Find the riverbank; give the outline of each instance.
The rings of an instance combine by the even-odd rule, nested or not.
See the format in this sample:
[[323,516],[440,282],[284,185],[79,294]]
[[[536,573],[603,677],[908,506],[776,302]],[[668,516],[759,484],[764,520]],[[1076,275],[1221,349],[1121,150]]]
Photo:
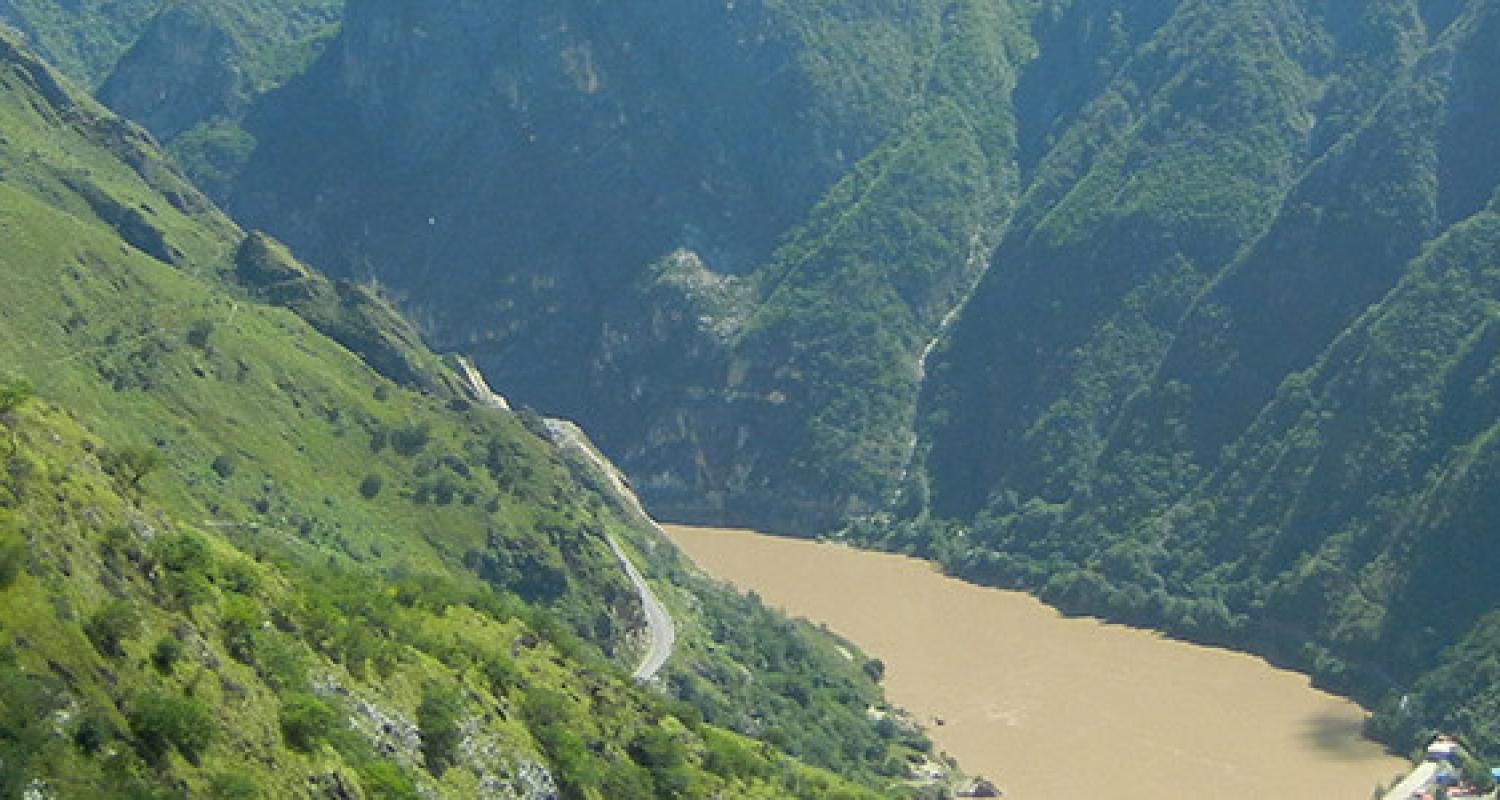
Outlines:
[[766,536],[744,531],[665,526],[670,536],[701,568],[787,611],[827,625],[885,662],[888,697],[926,723],[934,740],[971,772],[990,776],[1013,797],[1044,798],[1102,795],[1126,799],[1197,795],[1236,800],[1271,796],[1360,798],[1408,771],[1410,765],[1359,735],[1366,712],[1351,702],[1312,688],[1305,676],[1276,668],[1254,656],[1166,639],[1154,633],[1063,615],[1025,594],[976,586],[943,576],[927,562],[829,544]]

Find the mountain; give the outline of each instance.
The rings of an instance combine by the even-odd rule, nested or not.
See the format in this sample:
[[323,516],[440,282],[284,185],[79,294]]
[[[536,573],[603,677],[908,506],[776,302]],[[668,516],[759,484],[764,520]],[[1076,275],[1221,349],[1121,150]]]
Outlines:
[[79,84],[92,87],[106,75],[119,57],[142,32],[157,7],[161,5],[160,0],[78,0],[74,2],[57,2],[53,0],[0,0],[0,19],[7,23],[44,57]]
[[239,123],[258,97],[304,69],[337,30],[344,5],[338,0],[137,0],[103,3],[92,0],[64,3],[47,0],[0,0],[0,23],[9,23],[47,60],[75,82],[95,89],[97,97],[116,111],[148,127],[198,185],[216,191],[238,170],[255,143]]
[[[376,289],[324,278],[268,235],[243,230],[184,179],[148,134],[68,85],[6,31],[0,34],[0,455],[0,795],[36,797],[343,797],[906,796],[931,789],[905,781],[907,759],[926,759],[930,747],[913,724],[875,724],[881,694],[849,644],[767,610],[688,569],[655,533],[602,492],[535,415],[506,413],[474,402],[450,359],[433,354]],[[679,628],[674,659],[653,688],[630,680],[645,621],[640,597],[612,549],[612,540],[651,578]]]
[[1043,158],[985,278],[933,368],[924,396],[924,446],[934,517],[961,522],[873,535],[917,543],[971,579],[1029,586],[1064,607],[1160,626],[1188,637],[1250,645],[1312,672],[1329,686],[1392,702],[1376,726],[1404,745],[1426,727],[1459,727],[1493,752],[1493,727],[1467,717],[1492,701],[1486,688],[1438,705],[1397,701],[1452,658],[1443,648],[1485,639],[1497,598],[1484,578],[1496,557],[1488,456],[1500,409],[1489,385],[1496,253],[1493,226],[1500,156],[1485,132],[1494,121],[1500,5],[1477,2],[1444,11],[1435,4],[1379,3],[1348,14],[1284,4],[1184,4],[1146,40]]
[[879,507],[908,459],[919,356],[977,274],[1016,186],[1012,121],[1005,101],[1028,42],[1008,5],[924,2],[796,3],[751,2],[711,8],[680,1],[645,10],[570,4],[361,3],[350,6],[341,32],[311,69],[259,103],[245,121],[258,146],[225,196],[231,210],[344,277],[378,276],[440,345],[468,350],[518,401],[584,422],[660,513],[746,520],[779,527],[828,527],[849,511]]
[[1500,406],[1493,392],[1494,220],[1500,177],[1495,0],[1383,0],[1345,5],[1299,0],[1044,0],[668,3],[642,9],[576,3],[363,2],[351,4],[320,56],[245,104],[207,186],[229,209],[347,281],[378,280],[439,347],[470,351],[516,401],[582,421],[660,515],[821,534],[925,554],[968,579],[1027,588],[1060,606],[1259,651],[1382,708],[1372,728],[1402,748],[1433,727],[1460,730],[1480,753],[1500,754],[1492,713],[1494,516],[1490,451]]

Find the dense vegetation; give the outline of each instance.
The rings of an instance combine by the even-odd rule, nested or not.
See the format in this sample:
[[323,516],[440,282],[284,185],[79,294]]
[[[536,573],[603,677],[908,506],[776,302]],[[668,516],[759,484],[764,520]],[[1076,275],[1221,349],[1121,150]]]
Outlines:
[[[512,397],[582,421],[665,514],[848,536],[930,556],[970,579],[1030,588],[1060,606],[1260,650],[1380,707],[1373,729],[1401,748],[1435,727],[1457,729],[1479,753],[1500,757],[1494,608],[1496,391],[1497,216],[1500,199],[1500,4],[1492,0],[1246,0],[666,2],[654,6],[370,1],[352,4],[336,38],[317,25],[278,41],[327,43],[266,52],[252,92],[224,92],[210,65],[252,57],[230,47],[182,72],[238,99],[182,121],[136,109],[228,207],[330,267],[343,282],[305,276],[269,237],[234,242],[240,291],[293,309],[403,382],[442,395],[443,370],[414,357],[383,299],[347,281],[378,277],[437,342],[472,351]],[[140,208],[73,177],[42,186],[158,260],[194,264],[192,234],[173,235]],[[389,468],[366,469],[346,490],[375,503],[464,497],[441,460],[409,487]],[[172,17],[129,63],[162,65],[197,25]],[[106,377],[123,387],[158,385],[141,354],[110,365]],[[698,706],[726,725],[748,697],[723,688]],[[428,435],[400,419],[383,418],[392,453]],[[719,673],[711,662],[670,679],[679,695],[704,698],[695,678]],[[217,347],[220,329],[185,320],[189,351]],[[244,462],[205,447],[219,480],[243,479]],[[784,746],[822,764],[840,760],[791,734]],[[735,637],[706,624],[701,639],[729,653]],[[556,612],[587,631],[584,618],[563,592]],[[143,97],[163,78],[131,65]]]
[[1496,560],[1492,449],[1500,398],[1493,395],[1496,246],[1493,200],[1500,177],[1500,150],[1479,143],[1495,119],[1499,6],[1490,2],[1420,5],[1390,1],[1346,13],[1295,4],[1183,3],[1139,44],[1091,102],[1053,123],[1057,142],[1043,156],[987,276],[934,367],[923,415],[927,497],[914,498],[905,522],[860,525],[860,536],[929,553],[970,579],[1029,587],[1064,608],[1157,626],[1188,637],[1253,646],[1382,707],[1375,729],[1403,748],[1433,727],[1458,729],[1486,754],[1500,753],[1492,722],[1493,688],[1468,671],[1486,658],[1486,614],[1500,602],[1486,577]]
[[[814,530],[880,510],[851,530],[868,541],[921,550],[973,579],[1026,586],[1067,607],[1258,648],[1369,700],[1398,699],[1496,603],[1475,573],[1492,558],[1483,489],[1490,424],[1486,216],[1500,173],[1484,133],[1495,121],[1494,3],[1376,2],[1348,8],[1289,2],[1116,3],[811,4],[754,4],[721,11],[662,10],[675,24],[651,30],[649,13],[583,15],[581,9],[475,11],[437,3],[418,13],[373,3],[354,12],[326,58],[263,107],[256,167],[232,191],[234,205],[354,275],[372,269],[406,291],[441,339],[474,343],[514,392],[580,416],[666,512]],[[485,48],[450,48],[455,29],[521,33],[524,46],[501,59]],[[688,26],[716,48],[656,62],[645,55]],[[920,355],[981,272],[982,279],[924,376]],[[1398,742],[1444,717],[1380,722]],[[434,32],[430,41],[394,36],[397,22]],[[486,69],[510,77],[482,88],[465,76]],[[475,172],[508,176],[496,185],[458,180]],[[740,77],[770,62],[775,82]],[[354,142],[329,158],[319,141]],[[529,33],[568,25],[561,39]],[[420,78],[391,70],[425,63]]]
[[[376,290],[325,280],[264,234],[245,234],[180,176],[146,135],[70,87],[4,32],[0,36],[0,366],[0,795],[142,797],[694,796],[845,797],[912,794],[905,766],[929,747],[911,729],[877,725],[869,713],[881,694],[844,643],[731,596],[651,547],[653,534],[611,507],[561,456],[533,414],[504,414],[469,404],[445,361],[426,350]],[[664,692],[629,681],[640,603],[603,538],[608,532],[634,542],[650,575],[676,574],[683,588],[665,592],[686,632]]]
[[436,340],[471,351],[513,398],[584,422],[666,513],[728,514],[784,527],[832,524],[845,510],[878,507],[908,459],[918,357],[979,273],[1016,189],[1015,127],[1006,99],[1030,43],[1009,2],[666,3],[647,9],[565,5],[364,2],[351,7],[341,33],[313,68],[258,104],[245,123],[258,146],[225,195],[230,208],[346,278],[374,274],[394,289]]

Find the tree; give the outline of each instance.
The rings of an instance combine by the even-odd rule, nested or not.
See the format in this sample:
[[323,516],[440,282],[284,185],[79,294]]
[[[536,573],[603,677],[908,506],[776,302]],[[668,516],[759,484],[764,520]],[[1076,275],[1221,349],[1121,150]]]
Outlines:
[[424,689],[424,696],[416,714],[422,743],[424,759],[429,770],[439,776],[458,760],[458,748],[463,736],[461,728],[462,700],[455,690],[436,684],[428,684]]
[[126,446],[107,455],[105,465],[108,471],[122,479],[128,488],[135,489],[146,476],[157,469],[162,463],[161,454],[156,449],[146,446]]
[[109,602],[93,615],[84,626],[85,632],[98,650],[105,655],[115,657],[123,655],[121,645],[123,641],[136,635],[141,627],[141,620],[137,611],[126,601],[117,599]]
[[287,744],[294,749],[304,752],[311,752],[321,740],[325,739],[340,727],[341,719],[336,712],[315,695],[302,692],[289,692],[282,697],[280,712],[280,726]]
[[16,580],[25,569],[28,556],[28,550],[24,542],[15,537],[0,533],[0,590],[7,588]]
[[[0,422],[10,428],[12,414],[23,406],[32,398],[34,393],[30,384],[21,379],[0,383]],[[17,448],[14,430],[10,430],[9,453],[14,454]]]
[[175,748],[190,762],[196,764],[201,751],[211,740],[215,731],[213,716],[201,701],[164,691],[153,691],[139,698],[134,709],[127,717],[141,757],[155,764],[160,764],[171,749]]
[[23,379],[18,379],[0,384],[0,416],[9,415],[25,405],[34,395],[34,391],[30,384]]

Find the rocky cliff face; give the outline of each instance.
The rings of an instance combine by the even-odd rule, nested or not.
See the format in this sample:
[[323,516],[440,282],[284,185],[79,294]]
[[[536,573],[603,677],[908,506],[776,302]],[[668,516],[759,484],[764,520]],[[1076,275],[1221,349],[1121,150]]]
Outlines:
[[[229,201],[241,213],[346,275],[376,276],[401,290],[441,344],[473,351],[496,383],[519,400],[584,422],[662,509],[824,527],[848,510],[876,507],[893,484],[907,453],[916,356],[973,276],[1014,187],[1006,158],[1010,127],[1002,100],[1022,48],[1014,11],[989,4],[881,3],[802,8],[762,2],[609,9],[580,4],[368,3],[352,6],[342,35],[311,71],[259,108],[249,127],[261,144]],[[858,297],[865,318],[845,315],[838,302]]]
[[221,114],[232,113],[249,101],[249,82],[237,62],[243,59],[236,42],[216,21],[191,5],[172,5],[153,18],[131,50],[127,51],[97,93],[102,102],[146,126],[164,140],[170,140],[198,124]]

